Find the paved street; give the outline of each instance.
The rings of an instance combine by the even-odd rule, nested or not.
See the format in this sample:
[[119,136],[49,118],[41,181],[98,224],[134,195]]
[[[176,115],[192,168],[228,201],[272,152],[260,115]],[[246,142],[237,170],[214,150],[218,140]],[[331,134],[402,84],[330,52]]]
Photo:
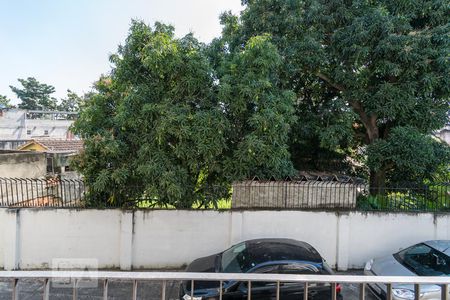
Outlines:
[[[38,300],[42,299],[43,287],[43,280],[25,280],[19,282],[19,300]],[[108,290],[109,292],[108,299],[130,299],[132,294],[132,285],[130,282],[116,281],[110,281]],[[138,299],[161,299],[161,290],[162,286],[161,282],[143,282],[138,284]],[[102,299],[103,292],[102,287],[102,282],[99,282],[96,288],[90,288],[84,287],[78,289],[78,299]],[[50,299],[73,299],[73,289],[69,287],[58,287],[58,283],[52,283],[50,289]],[[358,285],[344,285],[342,288],[343,299],[358,299]],[[171,300],[178,299],[178,282],[167,282],[166,299]],[[11,299],[11,282],[0,281],[0,300],[7,299]],[[339,274],[347,274],[354,275],[362,273],[359,271],[352,271]],[[368,292],[366,300],[375,300]],[[92,282],[87,283],[92,285]]]

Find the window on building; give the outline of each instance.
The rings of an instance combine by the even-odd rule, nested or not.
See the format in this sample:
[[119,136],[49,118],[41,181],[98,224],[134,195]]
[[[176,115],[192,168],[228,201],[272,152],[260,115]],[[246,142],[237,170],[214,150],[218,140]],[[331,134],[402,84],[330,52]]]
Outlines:
[[52,157],[47,157],[47,173],[54,173],[54,162]]
[[44,130],[44,135],[48,135],[49,133],[49,131],[48,130]]
[[31,130],[27,130],[27,135],[31,135]]

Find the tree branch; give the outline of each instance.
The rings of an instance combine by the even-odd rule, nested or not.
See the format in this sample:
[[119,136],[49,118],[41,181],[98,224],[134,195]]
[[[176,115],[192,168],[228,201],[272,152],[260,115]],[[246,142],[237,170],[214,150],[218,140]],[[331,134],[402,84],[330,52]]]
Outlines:
[[[377,115],[375,114],[368,115],[364,109],[360,101],[349,101],[349,103],[353,109],[359,116],[366,130],[367,136],[369,143],[371,143],[375,140],[379,138],[379,130],[377,124]],[[319,78],[323,80],[331,86],[339,91],[345,91],[345,87],[332,81],[330,77],[318,71],[316,74]]]
[[340,91],[344,91],[345,89],[342,85],[335,83],[326,75],[320,72],[316,72],[316,75],[321,79],[328,83],[331,86]]
[[382,170],[385,172],[395,167],[395,163],[391,162],[388,163],[382,167]]
[[379,130],[376,123],[377,119],[377,115],[376,114],[372,114],[369,116],[364,109],[361,102],[359,101],[349,101],[349,103],[353,109],[359,116],[361,121],[366,129],[367,137],[370,143],[372,142],[379,137]]

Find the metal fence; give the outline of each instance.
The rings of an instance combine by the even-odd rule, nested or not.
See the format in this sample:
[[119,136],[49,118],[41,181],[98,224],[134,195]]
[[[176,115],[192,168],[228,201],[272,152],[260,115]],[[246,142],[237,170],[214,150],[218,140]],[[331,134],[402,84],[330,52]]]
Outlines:
[[367,184],[355,182],[321,181],[246,181],[233,184],[232,207],[239,209],[311,209],[348,210],[379,211],[416,211],[445,212],[450,211],[450,182],[422,184],[410,183],[392,184],[382,188],[378,188],[376,194],[371,195],[370,189]]
[[62,180],[57,178],[39,179],[15,178],[0,178],[0,207],[78,207],[83,206],[83,202],[86,194],[86,184],[81,180],[76,180],[66,179]]
[[248,300],[252,300],[252,282],[273,282],[273,298],[281,300],[282,283],[294,283],[302,287],[299,299],[306,300],[310,298],[309,288],[316,284],[329,284],[331,292],[330,299],[337,300],[337,284],[359,284],[359,299],[365,300],[366,294],[366,287],[382,284],[385,286],[385,299],[391,300],[397,284],[402,284],[402,289],[406,289],[405,285],[409,286],[416,300],[421,296],[421,285],[434,285],[440,288],[439,297],[443,300],[450,300],[449,291],[450,278],[445,276],[429,277],[422,277],[412,276],[408,277],[396,276],[359,276],[337,275],[313,275],[265,274],[217,273],[157,272],[116,272],[48,271],[0,271],[0,279],[12,281],[12,291],[11,296],[13,300],[20,299],[18,286],[19,280],[28,279],[43,280],[43,290],[42,295],[44,300],[48,300],[50,296],[50,285],[53,279],[60,281],[66,279],[73,283],[72,288],[72,296],[74,300],[78,298],[78,282],[82,280],[96,280],[101,281],[103,288],[103,299],[108,299],[109,282],[113,280],[119,280],[132,282],[132,289],[128,299],[137,300],[138,284],[151,281],[158,281],[162,282],[160,299],[166,300],[167,281],[186,281],[190,283],[190,289],[187,294],[181,297],[192,300],[201,299],[195,288],[197,281],[218,282],[218,299],[222,300],[227,292],[226,288],[230,282],[247,283],[246,296]]
[[349,182],[323,181],[245,181],[233,184],[232,203],[232,208],[240,209],[247,208],[253,209],[257,208],[262,209],[356,209],[358,195],[364,194],[366,189],[366,185]]
[[[314,210],[351,210],[374,211],[413,211],[446,212],[450,211],[450,182],[421,184],[408,183],[386,186],[375,195],[371,195],[368,185],[363,183],[350,180],[340,181],[336,178],[326,181],[322,178],[311,180],[265,181],[256,180],[237,182],[230,187],[220,186],[208,189],[209,193],[205,192],[192,208],[247,209],[291,209]],[[109,200],[107,195],[103,198],[94,200],[89,193],[88,185],[80,179],[62,179],[56,177],[45,179],[0,178],[0,207],[90,207],[113,208],[119,207],[134,208],[175,208],[171,206],[160,205],[155,195],[145,193],[137,196],[133,192],[140,189],[130,187],[130,196],[125,195],[126,201],[119,204]],[[231,195],[229,199],[216,199],[214,195]]]
[[443,212],[450,212],[450,182],[431,182],[427,184],[407,183],[399,183],[385,187],[375,195],[370,195],[368,187],[366,189],[365,193],[358,198],[357,208],[360,210],[398,211],[420,211]]

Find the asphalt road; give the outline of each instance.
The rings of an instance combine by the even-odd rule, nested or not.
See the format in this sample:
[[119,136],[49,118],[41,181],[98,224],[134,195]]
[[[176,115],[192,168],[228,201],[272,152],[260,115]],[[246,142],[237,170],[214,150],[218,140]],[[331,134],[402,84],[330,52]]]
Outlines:
[[[18,283],[20,300],[41,300],[43,293],[43,280],[23,280]],[[118,300],[121,299],[131,299],[132,291],[132,286],[131,282],[115,281],[110,281],[108,291],[108,299]],[[87,299],[98,300],[103,299],[103,282],[87,282],[85,287],[77,288],[77,299]],[[162,286],[161,282],[143,282],[138,284],[137,299],[161,299],[161,294]],[[50,286],[50,299],[73,299],[73,290],[70,283],[64,283],[52,282]],[[355,300],[359,299],[359,289],[357,285],[342,285],[342,291],[343,299]],[[4,281],[0,281],[0,300],[11,300],[12,282]],[[179,282],[168,282],[166,290],[166,300],[173,300],[177,299]],[[360,271],[353,271],[338,274],[356,275],[363,273]],[[371,300],[376,299],[366,290],[366,299]],[[88,286],[97,286],[95,287],[86,287]]]

